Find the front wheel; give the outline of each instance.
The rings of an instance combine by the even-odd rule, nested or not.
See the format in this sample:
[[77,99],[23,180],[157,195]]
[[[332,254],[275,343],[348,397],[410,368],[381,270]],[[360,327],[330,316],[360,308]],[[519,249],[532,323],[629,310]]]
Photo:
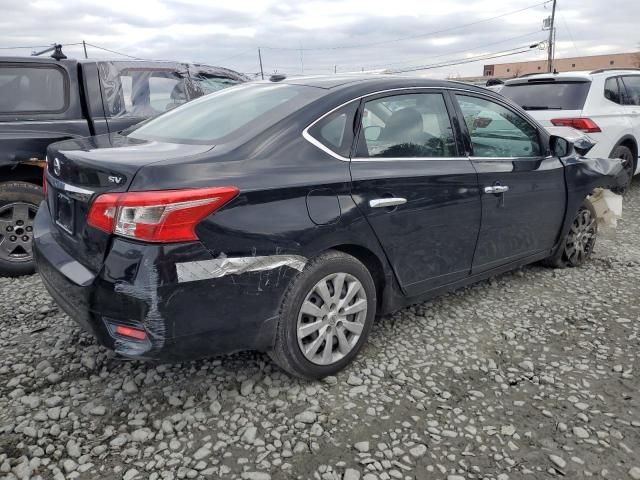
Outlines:
[[597,238],[597,220],[595,210],[589,200],[585,201],[576,214],[570,229],[564,239],[560,250],[553,256],[543,262],[544,264],[555,268],[574,267],[580,266],[586,262],[591,255]]
[[375,284],[367,268],[356,258],[338,251],[328,251],[313,260],[292,281],[282,301],[274,348],[269,353],[274,362],[290,374],[307,379],[317,379],[334,374],[351,362],[365,342],[375,317],[377,301]]
[[33,224],[38,207],[43,198],[43,192],[41,187],[27,182],[13,181],[0,184],[0,276],[7,276],[12,277],[34,273],[35,269],[32,252]]

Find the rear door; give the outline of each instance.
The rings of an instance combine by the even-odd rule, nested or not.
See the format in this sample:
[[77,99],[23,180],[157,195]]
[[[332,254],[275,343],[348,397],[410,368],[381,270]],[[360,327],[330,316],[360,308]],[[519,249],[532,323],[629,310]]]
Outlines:
[[558,158],[549,156],[537,126],[506,104],[479,94],[458,92],[453,95],[464,119],[462,127],[468,132],[470,159],[478,174],[479,185],[482,196],[482,222],[472,269],[474,274],[489,270],[546,251],[550,251],[557,241],[565,213],[566,193],[563,165]]
[[355,155],[351,159],[352,196],[374,230],[392,266],[401,286],[408,296],[413,296],[445,284],[465,278],[469,275],[480,224],[480,201],[476,174],[469,159],[463,156],[450,117],[452,107],[444,93],[438,90],[417,90],[408,92],[382,94],[366,98],[361,105],[360,128]]
[[619,78],[623,92],[624,106],[625,114],[628,115],[632,127],[633,135],[638,143],[640,141],[640,75],[626,75]]

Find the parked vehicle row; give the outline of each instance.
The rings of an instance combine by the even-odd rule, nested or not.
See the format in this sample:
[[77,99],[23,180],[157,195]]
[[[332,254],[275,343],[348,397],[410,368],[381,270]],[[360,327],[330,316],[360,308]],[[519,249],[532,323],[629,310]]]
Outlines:
[[[595,214],[586,197],[597,187],[622,187],[628,180],[620,160],[584,160],[568,140],[552,135],[524,111],[498,94],[462,83],[386,76],[332,76],[244,84],[199,98],[124,132],[64,141],[50,146],[45,180],[46,198],[35,218],[34,253],[43,282],[60,306],[108,347],[131,358],[189,358],[246,349],[266,350],[284,370],[303,378],[319,378],[336,372],[349,363],[363,346],[375,316],[537,260],[557,267],[581,265],[591,254],[597,233]],[[579,145],[582,154],[593,144]]]
[[46,149],[49,144],[61,140],[116,132],[173,108],[199,96],[248,80],[246,76],[227,69],[203,65],[168,62],[118,61],[100,60],[75,60],[34,57],[0,57],[0,275],[16,275],[32,273],[34,268],[31,249],[33,222],[38,206],[42,199],[42,177]]
[[590,72],[572,72],[531,75],[507,81],[500,93],[518,104],[544,126],[569,126],[588,133],[597,143],[588,155],[593,158],[621,158],[631,181],[633,175],[640,171],[638,159],[640,140],[640,71],[636,70],[603,69]]

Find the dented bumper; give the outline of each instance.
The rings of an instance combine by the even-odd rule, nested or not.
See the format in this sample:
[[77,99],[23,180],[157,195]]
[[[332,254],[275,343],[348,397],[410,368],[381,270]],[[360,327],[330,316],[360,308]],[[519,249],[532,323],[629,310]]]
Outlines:
[[[39,209],[36,219],[37,236],[34,241],[34,249],[41,278],[52,296],[71,318],[96,337],[100,344],[128,357],[167,360],[190,359],[241,350],[268,350],[273,343],[280,300],[289,281],[304,265],[305,258],[292,256],[250,257],[244,260],[215,258],[198,242],[168,245],[152,245],[115,238],[100,271],[92,272],[69,255],[56,240],[57,233],[46,207]],[[139,340],[120,337],[115,330],[116,324],[146,331],[146,338]]]

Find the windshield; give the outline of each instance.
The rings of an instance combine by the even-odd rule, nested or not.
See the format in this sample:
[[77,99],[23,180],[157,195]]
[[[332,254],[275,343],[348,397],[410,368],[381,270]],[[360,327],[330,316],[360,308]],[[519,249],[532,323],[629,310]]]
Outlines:
[[244,84],[216,92],[192,101],[142,124],[127,134],[131,138],[175,143],[218,144],[235,140],[248,133],[254,134],[264,130],[304,106],[321,96],[321,90],[303,86],[282,84]]
[[526,110],[582,110],[591,84],[590,82],[557,82],[541,82],[506,85],[500,93],[504,96],[512,100]]

